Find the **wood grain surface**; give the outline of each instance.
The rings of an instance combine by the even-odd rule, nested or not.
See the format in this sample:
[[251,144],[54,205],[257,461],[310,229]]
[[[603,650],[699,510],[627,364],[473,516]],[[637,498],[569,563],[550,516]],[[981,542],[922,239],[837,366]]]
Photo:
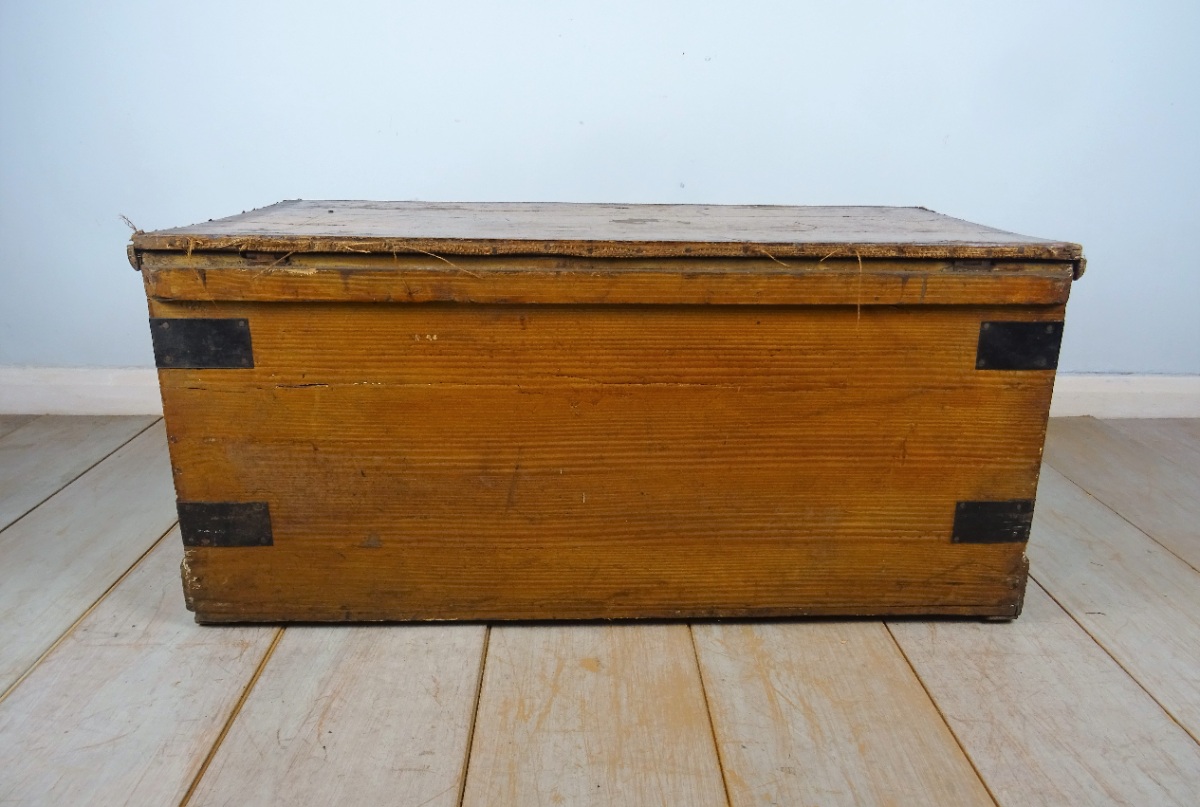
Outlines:
[[233,627],[216,631],[194,625],[177,593],[175,570],[182,554],[178,533],[167,536],[0,704],[0,802],[6,805],[89,804],[179,805],[279,629],[263,627]]
[[1023,618],[1006,625],[905,621],[889,622],[893,635],[1001,807],[1132,804],[1193,806],[1200,773],[1200,746],[1089,636],[1036,584],[1030,583]]
[[483,660],[485,627],[471,625],[450,627],[354,628],[291,627],[285,632],[187,806],[214,805],[418,805],[452,807],[458,804]]
[[453,256],[343,253],[150,252],[139,258],[148,297],[165,300],[417,303],[438,302],[536,304],[843,305],[1064,304],[1071,288],[1073,265],[1067,262],[959,261],[817,258],[674,259],[670,260]]
[[237,250],[425,252],[452,254],[551,254],[602,257],[724,256],[755,257],[757,249],[768,245],[777,257],[798,256],[824,257],[833,252],[871,257],[1079,259],[1082,251],[1078,245],[1018,235],[956,219],[921,208],[559,204],[547,203],[450,203],[292,200],[222,219],[175,229],[133,234],[135,250]]
[[247,370],[161,370],[177,492],[183,501],[268,501],[275,546],[188,550],[190,601],[203,619],[533,618],[808,613],[1017,613],[1024,570],[1021,544],[950,544],[956,502],[1033,498],[1053,372],[981,372],[974,367],[981,322],[994,318],[1057,319],[1062,307],[855,308],[850,307],[422,306],[153,303],[155,316],[246,316],[253,339],[255,367]]
[[164,426],[160,422],[130,441],[22,519],[0,533],[0,692],[4,691],[176,522],[176,514]]
[[530,626],[492,628],[464,796],[463,807],[490,807],[494,805],[689,805],[693,807],[727,805],[720,769],[688,627],[684,625]]
[[827,621],[823,622],[698,624],[693,628],[709,706],[733,807],[766,804],[848,806],[915,804],[946,805],[990,805],[994,803],[883,624],[876,622]]

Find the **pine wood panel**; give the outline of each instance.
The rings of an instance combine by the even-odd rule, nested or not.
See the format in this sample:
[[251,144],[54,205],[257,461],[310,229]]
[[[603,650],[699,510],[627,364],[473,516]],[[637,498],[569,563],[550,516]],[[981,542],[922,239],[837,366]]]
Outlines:
[[980,306],[877,308],[846,306],[618,306],[297,304],[177,303],[151,301],[151,315],[158,317],[247,317],[253,344],[254,368],[226,370],[171,370],[160,373],[165,387],[319,386],[389,384],[547,387],[558,386],[675,384],[800,390],[810,394],[851,386],[867,392],[888,390],[915,396],[929,389],[972,387],[982,399],[1013,388],[1049,390],[1052,374],[1046,371],[1002,372],[975,369],[981,323],[989,320],[1062,321],[1064,306]]
[[1046,462],[1089,493],[1096,497],[1187,562],[1195,569],[1200,569],[1200,489],[1200,466],[1190,461],[1176,462],[1101,421],[1090,418],[1054,419],[1049,430],[1045,454]]
[[1035,584],[1030,584],[1022,618],[1007,625],[931,622],[892,622],[889,628],[1001,807],[1077,804],[1193,805],[1200,780],[1200,747],[1084,631]]
[[1196,738],[1200,738],[1200,574],[1050,467],[1042,475],[1033,535],[1029,550],[1035,577],[1052,592],[1059,603]]
[[726,798],[689,631],[686,625],[588,626],[494,627],[490,639],[463,803],[465,807],[536,804],[559,805],[726,805]]
[[693,630],[726,781],[733,805],[892,805],[896,804],[993,805],[992,800],[883,624],[872,622],[819,622],[815,623],[743,623],[694,625]]
[[1013,234],[913,207],[803,207],[711,205],[628,205],[529,203],[457,203],[291,200],[230,217],[170,230],[133,234],[133,245],[138,250],[275,249],[316,252],[347,251],[428,251],[455,254],[557,254],[591,256],[756,256],[755,249],[769,244],[781,255],[825,256],[833,249],[869,257],[1014,257],[1032,259],[1076,259],[1082,255],[1078,245]]
[[179,804],[279,629],[265,627],[208,629],[193,624],[177,593],[175,571],[181,556],[180,536],[168,535],[0,705],[0,803],[18,805],[75,804]]
[[473,625],[392,629],[378,627],[342,628],[289,627],[188,803],[189,807],[208,805],[418,805],[451,807],[458,805],[483,658],[485,627]]
[[1026,569],[1020,548],[948,546],[930,542],[852,541],[834,543],[743,540],[710,547],[699,541],[583,541],[567,537],[551,541],[474,541],[457,537],[444,542],[413,541],[377,547],[360,540],[362,552],[345,545],[275,549],[273,556],[260,548],[189,548],[184,570],[185,592],[200,621],[343,621],[370,620],[604,618],[707,616],[774,616],[792,614],[962,614],[1015,616]]
[[[822,404],[849,400],[848,392],[751,394],[720,390],[640,388],[616,392],[594,388],[533,391],[507,388],[421,389],[412,387],[350,386],[321,390],[170,390],[167,410],[185,422],[171,438],[180,499],[216,501],[260,496],[279,504],[281,525],[315,535],[343,523],[346,539],[365,539],[376,528],[401,536],[445,530],[454,535],[473,534],[482,521],[496,535],[548,535],[569,527],[580,537],[638,538],[666,530],[679,535],[739,534],[750,537],[950,538],[956,500],[1031,498],[1035,492],[1038,419],[1026,415],[1020,404],[1045,405],[1038,391],[1009,392],[1009,401],[981,408],[975,427],[960,400],[971,395],[946,392],[888,408],[886,401],[860,401],[858,411],[819,410]],[[916,423],[923,405],[943,408],[950,423]],[[964,466],[957,477],[945,475],[957,464]]]
[[32,421],[0,438],[0,529],[5,528],[154,422],[154,417],[71,417],[45,416]]
[[648,304],[929,305],[1064,304],[1071,288],[1072,263],[966,262],[794,258],[783,261],[764,258],[722,259],[675,259],[665,266],[662,260],[511,257],[505,258],[338,254],[150,252],[139,258],[148,297],[164,300],[286,301],[422,303],[431,302],[593,304]]
[[[193,306],[154,303],[155,314],[247,316],[254,343],[254,370],[161,371],[178,494],[185,501],[269,501],[274,547],[189,551],[187,581],[203,619],[260,618],[514,618],[713,614],[970,612],[1014,615],[1019,602],[1023,565],[1021,545],[948,545],[957,501],[1032,498],[1053,374],[1048,372],[982,372],[974,368],[980,321],[1014,315],[1010,308],[915,309],[755,308],[460,306]],[[1029,320],[1061,318],[1060,306],[1020,309]]]
[[4,691],[173,525],[177,518],[164,427],[160,422],[129,442],[0,534],[0,690]]
[[33,415],[0,415],[0,437],[2,437],[10,432],[15,430],[37,418],[37,416]]

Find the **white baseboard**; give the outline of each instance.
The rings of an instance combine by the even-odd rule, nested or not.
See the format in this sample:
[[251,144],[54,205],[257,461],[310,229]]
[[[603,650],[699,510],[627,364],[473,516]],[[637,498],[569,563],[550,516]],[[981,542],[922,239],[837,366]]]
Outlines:
[[1200,418],[1200,375],[1133,375],[1059,374],[1056,380],[1050,415],[1060,417],[1088,415],[1099,418]]
[[[149,368],[68,368],[0,367],[0,414],[161,414],[162,410],[155,369]],[[1200,417],[1200,376],[1058,374],[1051,411],[1052,416],[1089,415],[1104,418],[1131,417]]]
[[63,368],[41,367],[0,367],[0,414],[162,415],[162,407],[156,370],[152,368]]

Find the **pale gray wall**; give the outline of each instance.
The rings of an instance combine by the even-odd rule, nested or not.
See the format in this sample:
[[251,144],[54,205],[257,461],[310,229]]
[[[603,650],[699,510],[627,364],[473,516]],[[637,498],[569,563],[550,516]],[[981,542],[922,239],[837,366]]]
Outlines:
[[0,10],[0,365],[150,365],[142,287],[124,259],[124,213],[145,230],[193,222],[288,198],[333,198],[920,205],[1003,228],[1085,244],[1091,269],[1073,293],[1062,365],[1068,371],[1200,373],[1200,281],[1194,246],[1200,221],[1200,4],[1067,2],[590,3],[208,2],[4,2]]

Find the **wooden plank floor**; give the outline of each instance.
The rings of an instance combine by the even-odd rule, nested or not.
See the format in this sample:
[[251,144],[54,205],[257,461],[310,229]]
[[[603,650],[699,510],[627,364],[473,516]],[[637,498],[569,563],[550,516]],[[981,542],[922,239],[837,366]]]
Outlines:
[[146,418],[3,417],[0,423],[0,803],[4,805],[863,805],[1197,805],[1200,793],[1200,421],[1098,421],[1084,417],[1052,422],[1029,553],[1033,578],[1022,617],[1009,625],[949,620],[795,620],[597,625],[198,627],[183,606],[177,567],[181,555],[162,426]]

